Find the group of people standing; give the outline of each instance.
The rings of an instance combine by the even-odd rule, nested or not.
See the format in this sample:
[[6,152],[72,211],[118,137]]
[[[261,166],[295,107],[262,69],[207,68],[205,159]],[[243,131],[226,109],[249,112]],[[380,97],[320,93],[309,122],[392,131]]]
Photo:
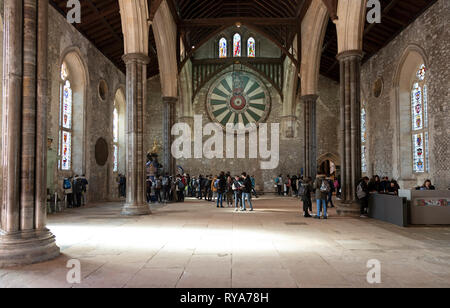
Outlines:
[[85,195],[87,191],[88,186],[88,182],[85,175],[80,176],[76,174],[74,177],[64,178],[63,182],[63,186],[64,194],[66,198],[67,206],[69,208],[80,207],[86,204]]
[[[369,198],[371,194],[387,194],[391,195],[398,196],[399,191],[400,187],[397,181],[393,179],[391,180],[386,176],[381,179],[378,175],[374,175],[370,180],[369,177],[364,177],[358,182],[356,192],[357,198],[360,204],[360,214],[362,218],[368,217],[368,210]],[[432,185],[431,180],[427,179],[422,186],[416,187],[416,190],[435,190],[435,187]]]
[[209,175],[205,176],[201,175],[192,177],[188,174],[183,175],[179,174],[175,177],[168,176],[150,177],[147,178],[147,202],[151,203],[156,202],[184,202],[185,197],[190,197],[215,203],[218,208],[223,208],[225,203],[228,208],[234,206],[236,211],[247,211],[247,208],[253,212],[252,195],[258,198],[255,188],[255,177],[247,175],[244,171],[241,175],[231,176],[230,172],[222,172],[216,176]]

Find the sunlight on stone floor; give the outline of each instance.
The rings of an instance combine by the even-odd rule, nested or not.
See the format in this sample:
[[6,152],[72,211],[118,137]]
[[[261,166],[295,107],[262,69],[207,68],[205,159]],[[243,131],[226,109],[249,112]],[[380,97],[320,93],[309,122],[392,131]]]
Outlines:
[[[121,205],[117,203],[100,204],[49,216],[48,226],[55,235],[62,254],[57,260],[23,267],[0,270],[0,287],[234,287],[374,287],[366,281],[368,259],[378,259],[381,263],[381,287],[450,287],[450,227],[438,227],[402,228],[377,221],[335,217],[332,210],[330,219],[326,221],[302,218],[300,211],[300,201],[288,198],[276,199],[255,199],[255,212],[235,213],[232,208],[218,209],[210,202],[190,200],[183,204],[174,204],[154,207],[152,215],[141,217],[125,217],[120,215]],[[66,280],[68,269],[66,265],[71,258],[81,261],[82,284],[69,284]]]

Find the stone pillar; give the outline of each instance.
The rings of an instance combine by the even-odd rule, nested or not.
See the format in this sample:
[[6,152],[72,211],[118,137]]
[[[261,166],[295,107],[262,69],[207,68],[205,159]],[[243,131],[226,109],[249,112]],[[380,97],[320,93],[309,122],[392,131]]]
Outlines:
[[[47,90],[36,84],[37,80],[36,71],[45,77],[47,73],[47,66],[43,72],[41,64],[37,70],[36,63],[43,56],[47,56],[42,48],[37,49],[37,38],[43,39],[45,44],[48,35],[46,25],[48,17],[48,0],[22,0],[20,1],[6,1],[4,5],[4,62],[3,121],[2,125],[3,143],[2,163],[4,167],[2,176],[3,184],[0,229],[0,267],[29,264],[49,260],[59,255],[59,249],[55,243],[55,238],[45,226],[45,212],[36,198],[37,186],[47,181],[41,179],[42,173],[35,177],[35,168],[40,169],[43,157],[38,154],[39,145],[46,143],[45,136],[41,130],[46,121],[46,116],[41,115],[43,105],[47,102],[41,100]],[[38,99],[35,95],[38,90]]]
[[173,142],[173,138],[171,134],[171,129],[175,123],[176,117],[176,103],[178,99],[175,97],[162,97],[163,104],[163,108],[164,112],[163,123],[163,168],[168,174],[173,176],[176,175],[176,161],[171,152],[171,146]]
[[347,51],[340,53],[337,57],[340,63],[340,104],[341,142],[340,146],[341,160],[342,205],[338,208],[338,213],[342,215],[355,215],[359,214],[359,209],[356,199],[356,186],[357,182],[361,177],[361,134],[360,111],[360,81],[362,52],[358,50],[353,51]]
[[305,164],[304,176],[310,176],[313,180],[316,176],[317,172],[317,136],[316,113],[316,105],[318,97],[317,95],[306,95],[301,97],[301,101],[303,101],[304,105],[304,153]]
[[151,213],[145,197],[145,155],[143,138],[144,124],[144,110],[145,106],[147,89],[146,85],[147,77],[147,65],[149,61],[148,55],[137,53],[123,55],[123,59],[126,65],[126,88],[127,122],[127,138],[126,153],[127,161],[126,170],[127,178],[126,185],[127,192],[126,201],[122,213],[125,215],[147,215]]

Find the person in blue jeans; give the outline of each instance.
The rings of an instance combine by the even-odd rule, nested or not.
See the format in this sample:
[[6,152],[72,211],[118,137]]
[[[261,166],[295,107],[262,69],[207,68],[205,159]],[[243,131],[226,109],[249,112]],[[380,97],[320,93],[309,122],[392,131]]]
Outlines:
[[250,177],[245,172],[242,174],[242,178],[244,179],[243,185],[244,183],[243,191],[243,195],[242,199],[243,207],[242,211],[246,211],[246,201],[248,201],[250,207],[250,211],[253,211],[253,206],[251,201],[252,183]]
[[317,206],[317,214],[314,218],[319,219],[321,218],[321,208],[323,211],[323,219],[327,219],[327,208],[326,203],[328,194],[330,190],[330,186],[324,175],[317,175],[317,177],[314,183],[315,194]]
[[[238,210],[242,209],[242,188],[243,184],[240,179],[239,176],[236,176],[234,182],[233,180],[232,189],[234,193],[235,211],[240,211]],[[239,203],[239,207],[238,209],[238,205]]]
[[226,184],[227,186],[225,174],[226,173],[222,172],[221,173],[218,178],[217,191],[217,196],[218,194],[217,201],[217,207],[219,207],[219,203],[220,203],[220,207],[223,208],[223,203],[224,195],[226,191]]

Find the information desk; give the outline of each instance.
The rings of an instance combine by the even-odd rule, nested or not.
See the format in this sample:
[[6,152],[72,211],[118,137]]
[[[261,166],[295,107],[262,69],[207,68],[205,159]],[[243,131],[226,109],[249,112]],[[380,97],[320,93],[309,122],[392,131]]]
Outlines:
[[450,225],[450,190],[430,190],[426,191],[414,190],[399,190],[399,196],[404,197],[408,200],[409,214],[409,223],[413,225]]
[[394,224],[405,228],[408,224],[408,219],[407,202],[406,198],[385,194],[371,194],[369,200],[369,217],[376,219]]

